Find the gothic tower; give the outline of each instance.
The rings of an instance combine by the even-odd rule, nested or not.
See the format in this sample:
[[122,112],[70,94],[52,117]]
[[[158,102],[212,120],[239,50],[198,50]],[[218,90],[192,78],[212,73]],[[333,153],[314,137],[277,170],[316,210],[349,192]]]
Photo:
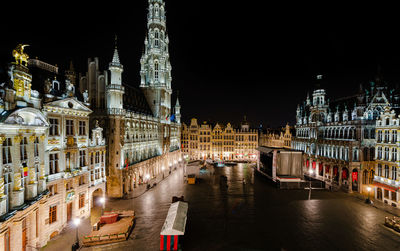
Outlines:
[[109,65],[110,77],[110,84],[106,86],[106,103],[108,119],[108,125],[107,129],[108,139],[107,145],[109,146],[107,153],[108,153],[108,169],[107,192],[109,197],[121,197],[123,194],[123,190],[122,186],[123,182],[122,171],[122,152],[124,129],[124,116],[125,112],[123,108],[123,99],[124,89],[121,78],[123,70],[123,67],[119,60],[117,45],[115,45],[114,53],[112,61]]
[[176,123],[180,124],[181,122],[180,106],[178,96],[177,98],[175,108],[175,113]]
[[172,79],[171,74],[171,66],[169,56],[168,45],[169,41],[166,29],[165,5],[164,0],[149,0],[149,4],[147,20],[147,34],[145,40],[144,51],[140,61],[141,65],[141,69],[140,73],[141,77],[141,81],[140,86],[143,91],[155,117],[159,118],[161,123],[169,123],[169,118],[171,114],[171,92],[172,94],[171,83]]

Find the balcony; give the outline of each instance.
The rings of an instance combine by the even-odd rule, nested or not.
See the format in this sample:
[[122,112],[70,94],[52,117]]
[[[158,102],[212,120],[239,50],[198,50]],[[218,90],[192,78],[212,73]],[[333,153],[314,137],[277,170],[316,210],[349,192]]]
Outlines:
[[107,115],[117,115],[124,116],[126,113],[125,109],[115,108],[108,108],[107,111]]
[[124,86],[117,84],[109,84],[109,86],[108,84],[106,88],[108,92],[109,89],[110,90],[114,90],[124,92]]

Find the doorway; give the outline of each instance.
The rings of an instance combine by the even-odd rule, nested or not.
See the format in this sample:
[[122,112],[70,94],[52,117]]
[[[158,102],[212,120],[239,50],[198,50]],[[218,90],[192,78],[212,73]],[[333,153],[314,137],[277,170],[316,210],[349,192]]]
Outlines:
[[71,202],[67,204],[67,222],[71,220],[72,220],[72,202]]

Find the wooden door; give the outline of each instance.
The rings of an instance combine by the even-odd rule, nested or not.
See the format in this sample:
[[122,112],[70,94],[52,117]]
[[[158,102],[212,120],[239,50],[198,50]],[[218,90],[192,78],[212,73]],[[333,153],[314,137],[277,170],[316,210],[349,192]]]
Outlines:
[[70,221],[72,218],[72,203],[73,202],[67,204],[67,221]]

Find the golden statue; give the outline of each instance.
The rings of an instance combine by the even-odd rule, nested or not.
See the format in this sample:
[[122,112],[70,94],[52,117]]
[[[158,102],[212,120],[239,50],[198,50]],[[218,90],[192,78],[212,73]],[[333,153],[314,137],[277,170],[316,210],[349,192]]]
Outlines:
[[24,54],[24,48],[30,45],[22,44],[18,44],[18,46],[13,50],[12,54],[15,59],[17,64],[23,65],[23,62],[25,62],[25,66],[27,66],[28,61],[29,57],[25,52]]

